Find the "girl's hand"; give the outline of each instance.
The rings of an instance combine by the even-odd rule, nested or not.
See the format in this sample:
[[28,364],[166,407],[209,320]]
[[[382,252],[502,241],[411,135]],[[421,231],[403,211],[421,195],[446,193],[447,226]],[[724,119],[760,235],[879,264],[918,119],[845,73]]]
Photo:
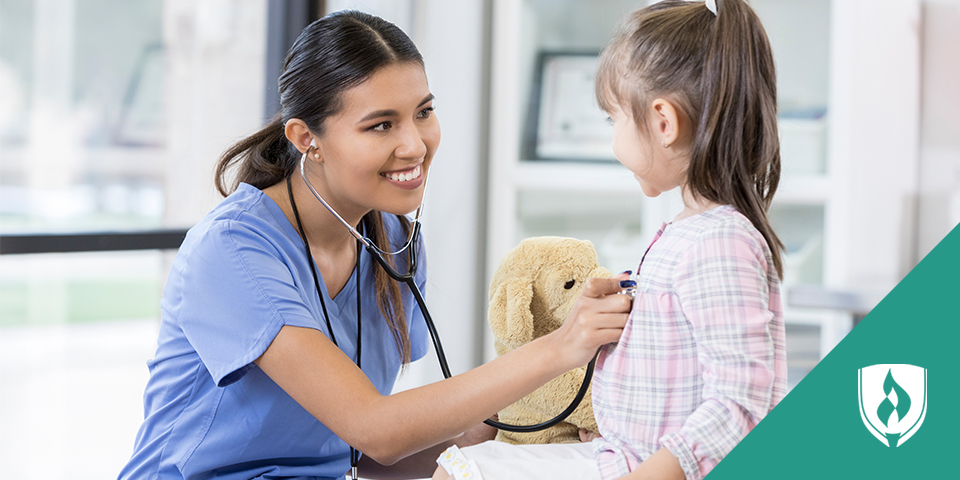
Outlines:
[[620,282],[630,277],[624,273],[612,278],[591,278],[587,280],[570,314],[561,327],[550,334],[555,340],[559,349],[557,360],[570,362],[568,370],[582,366],[591,360],[600,346],[617,342],[626,323],[632,302],[630,298],[619,293],[622,289]]
[[582,443],[592,442],[594,439],[603,437],[599,433],[588,430],[584,428],[579,428],[579,436]]

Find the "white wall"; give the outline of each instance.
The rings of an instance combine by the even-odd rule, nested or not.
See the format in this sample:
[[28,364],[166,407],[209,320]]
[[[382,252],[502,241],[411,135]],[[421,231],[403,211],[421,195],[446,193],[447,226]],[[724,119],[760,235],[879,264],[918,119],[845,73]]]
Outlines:
[[166,161],[166,199],[164,225],[192,226],[222,199],[213,186],[214,170],[218,158],[229,145],[259,129],[262,123],[266,37],[266,0],[165,0],[164,5],[164,39],[167,50],[166,93],[168,124],[168,157]]
[[920,76],[920,0],[834,0],[832,6],[830,84],[830,134],[828,152],[835,200],[826,211],[825,258],[825,285],[832,288],[888,292],[912,267],[918,163]]
[[960,56],[957,52],[960,45],[960,0],[933,0],[924,3],[923,12],[922,49],[922,84],[919,188],[920,192],[916,260],[922,259],[960,220]]
[[420,0],[417,5],[417,14],[414,26],[415,39],[424,56],[432,91],[438,97],[435,103],[443,129],[443,139],[435,160],[428,190],[424,229],[428,239],[428,259],[430,266],[430,305],[445,345],[452,373],[462,372],[480,363],[481,334],[488,330],[485,319],[487,282],[484,274],[487,140],[486,129],[487,121],[485,47],[485,2],[481,0],[448,1],[444,0]]

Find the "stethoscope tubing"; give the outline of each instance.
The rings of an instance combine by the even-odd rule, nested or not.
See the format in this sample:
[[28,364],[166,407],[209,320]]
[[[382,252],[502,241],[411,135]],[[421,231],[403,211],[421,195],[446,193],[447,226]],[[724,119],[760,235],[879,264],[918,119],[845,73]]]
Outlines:
[[[423,316],[438,358],[441,369],[445,379],[452,377],[436,327],[427,308],[421,292],[414,279],[417,268],[417,252],[420,229],[420,217],[423,205],[421,204],[411,225],[410,236],[405,246],[396,252],[384,252],[347,222],[326,202],[307,179],[305,173],[306,158],[310,148],[302,155],[300,163],[300,174],[306,186],[322,205],[339,220],[364,247],[384,270],[396,281],[406,284],[412,293]],[[588,363],[583,382],[574,399],[566,409],[552,419],[533,425],[512,425],[490,419],[484,420],[485,424],[501,430],[520,433],[531,433],[549,428],[565,420],[581,403],[589,387],[600,350],[599,348],[592,360]],[[407,249],[408,263],[407,273],[400,273],[382,256],[386,254],[395,255],[403,252]],[[288,177],[288,190],[290,189]],[[316,145],[311,144],[311,149]]]

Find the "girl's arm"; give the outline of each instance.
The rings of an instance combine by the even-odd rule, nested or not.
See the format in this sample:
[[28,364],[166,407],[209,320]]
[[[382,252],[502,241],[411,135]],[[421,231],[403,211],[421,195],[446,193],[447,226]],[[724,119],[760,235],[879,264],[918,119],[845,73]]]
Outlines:
[[667,448],[662,448],[642,462],[637,468],[627,475],[620,478],[620,480],[685,480],[685,474],[678,460]]
[[562,373],[587,363],[601,345],[618,341],[631,303],[625,295],[618,295],[620,278],[588,280],[569,317],[561,328],[475,369],[443,381],[388,396],[381,395],[361,370],[321,332],[315,329],[284,326],[256,364],[288,394],[339,437],[380,464],[390,465],[407,456],[457,436]]

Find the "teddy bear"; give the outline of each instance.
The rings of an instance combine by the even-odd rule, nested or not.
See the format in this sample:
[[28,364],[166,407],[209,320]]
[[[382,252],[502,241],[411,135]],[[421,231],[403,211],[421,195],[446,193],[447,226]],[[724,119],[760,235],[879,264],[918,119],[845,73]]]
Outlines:
[[[495,347],[498,355],[502,355],[534,339],[547,334],[560,327],[567,318],[587,279],[593,277],[612,277],[611,272],[599,265],[596,251],[591,242],[572,238],[547,236],[526,239],[504,256],[491,281],[488,320],[495,338]],[[567,372],[552,380],[524,398],[499,412],[499,422],[517,425],[530,425],[547,421],[566,409],[581,386],[586,370],[585,366]],[[594,432],[598,430],[591,403],[591,395],[589,389],[582,402],[566,420],[548,429],[530,433],[499,431],[495,440],[513,444],[570,443],[580,442],[579,427]]]

